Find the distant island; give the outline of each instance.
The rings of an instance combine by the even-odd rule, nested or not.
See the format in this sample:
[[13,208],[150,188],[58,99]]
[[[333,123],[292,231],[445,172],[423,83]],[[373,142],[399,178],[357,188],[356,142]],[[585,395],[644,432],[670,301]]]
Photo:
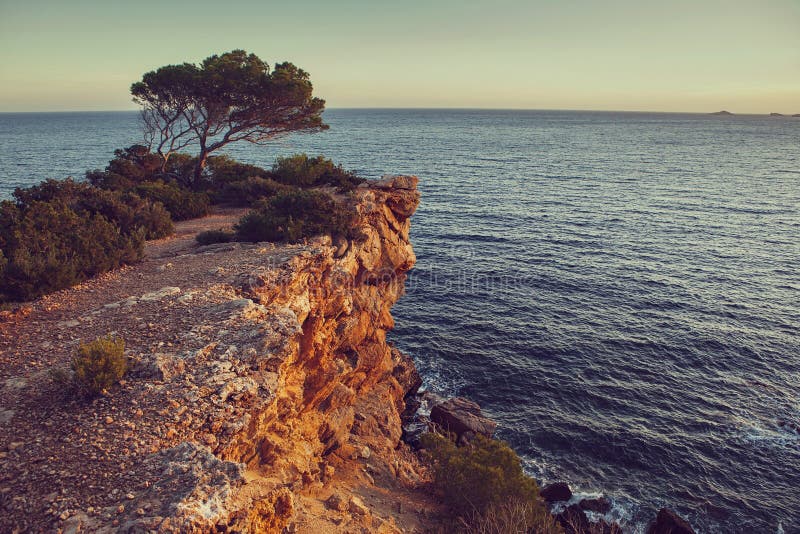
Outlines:
[[[715,112],[709,114],[711,115],[728,116],[732,116],[735,114],[726,110],[722,110]],[[768,115],[771,117],[783,117],[788,116],[781,113],[773,112]],[[800,113],[791,115],[791,117],[800,117]]]

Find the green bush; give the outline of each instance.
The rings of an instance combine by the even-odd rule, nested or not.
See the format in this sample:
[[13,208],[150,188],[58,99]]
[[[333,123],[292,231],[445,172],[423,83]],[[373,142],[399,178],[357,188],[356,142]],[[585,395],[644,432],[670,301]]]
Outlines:
[[[528,523],[555,525],[540,499],[538,485],[534,479],[524,474],[519,457],[505,442],[477,435],[468,444],[459,448],[453,441],[441,435],[429,433],[422,436],[421,441],[427,457],[432,461],[435,485],[453,514],[461,517],[465,523],[471,524],[491,516],[502,515],[502,506],[512,503],[523,506]],[[511,516],[519,509],[505,511]]]
[[24,301],[73,285],[98,274],[139,260],[143,255],[144,239],[162,237],[172,232],[172,222],[163,207],[134,195],[102,190],[89,185],[68,180],[62,181],[49,180],[39,185],[26,189],[17,189],[14,194],[16,202],[5,201],[0,204],[0,250],[4,259],[4,265],[0,272],[0,301]]
[[235,227],[237,239],[241,241],[274,241],[295,242],[303,238],[324,234],[335,236],[349,234],[352,223],[352,215],[344,206],[339,204],[329,195],[321,191],[298,190],[290,190],[263,201],[261,205],[244,216]]
[[141,183],[134,187],[135,193],[143,198],[156,202],[160,202],[169,213],[173,221],[178,221],[201,217],[209,214],[210,204],[208,195],[204,193],[181,188],[176,183],[167,183],[160,180]]
[[224,183],[219,192],[214,196],[217,202],[224,203],[236,206],[251,206],[261,199],[274,196],[278,193],[287,189],[287,186],[268,178],[264,178],[253,176],[244,180],[240,180]]
[[155,181],[159,180],[176,183],[179,187],[189,189],[193,186],[193,170],[195,159],[188,155],[177,153],[171,155],[166,166],[162,171],[162,158],[157,154],[151,153],[147,147],[140,145],[133,146],[115,151],[115,158],[111,160],[105,170],[95,170],[86,173],[87,179],[91,184],[101,188],[120,191],[129,191],[144,182]]
[[335,165],[332,161],[321,156],[311,157],[305,154],[299,154],[284,158],[278,158],[272,170],[275,180],[282,183],[299,187],[310,187],[326,185],[334,186],[340,191],[350,191],[364,181],[353,173],[345,170],[340,166]]
[[211,230],[198,233],[195,239],[200,246],[220,243],[227,243],[232,241],[236,238],[234,232],[220,229],[218,230]]
[[271,173],[265,169],[252,165],[240,163],[227,156],[210,156],[208,160],[206,168],[214,188],[222,187],[226,183],[246,180],[251,177],[256,177],[267,178],[271,177]]
[[125,340],[109,335],[79,346],[71,363],[74,382],[80,392],[90,396],[96,396],[108,389],[125,375],[128,369],[127,361],[124,355]]

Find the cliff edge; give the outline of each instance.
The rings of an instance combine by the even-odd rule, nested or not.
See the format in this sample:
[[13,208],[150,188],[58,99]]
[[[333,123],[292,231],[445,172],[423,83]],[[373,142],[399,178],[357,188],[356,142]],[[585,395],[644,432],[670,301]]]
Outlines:
[[[192,240],[196,231],[232,223],[239,213],[233,212],[181,224],[176,237],[149,243],[145,261],[44,298],[0,322],[0,522],[12,531],[116,532],[393,532],[422,530],[438,510],[425,490],[426,470],[400,440],[405,397],[420,385],[413,362],[386,342],[386,333],[393,325],[390,309],[403,292],[405,276],[416,260],[408,237],[410,218],[419,203],[416,177],[394,176],[360,186],[346,202],[357,212],[355,238],[335,241],[323,236],[297,245],[231,243],[197,247]],[[50,371],[67,367],[77,344],[111,332],[123,338],[133,370],[111,392],[90,402],[71,400]]]

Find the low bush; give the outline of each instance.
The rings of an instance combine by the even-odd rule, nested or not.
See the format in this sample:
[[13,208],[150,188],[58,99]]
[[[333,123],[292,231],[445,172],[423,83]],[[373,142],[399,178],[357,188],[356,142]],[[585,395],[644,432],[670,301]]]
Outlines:
[[298,154],[290,157],[278,158],[272,169],[272,173],[276,181],[289,185],[300,187],[311,187],[327,185],[333,186],[342,192],[351,190],[364,181],[352,172],[344,170],[341,166],[337,166],[330,160],[322,156],[310,157],[305,154]]
[[[429,433],[422,436],[421,442],[433,466],[434,482],[445,502],[455,516],[459,516],[464,524],[477,526],[498,522],[519,521],[519,514],[523,514],[526,523],[547,527],[534,532],[553,533],[560,531],[540,500],[538,485],[534,479],[524,474],[519,457],[505,442],[478,435],[464,446],[459,447],[451,440],[441,435]],[[503,506],[512,506],[506,510]]]
[[115,157],[110,161],[105,170],[96,170],[87,172],[86,177],[91,184],[101,188],[120,191],[127,191],[131,190],[141,183],[160,180],[175,183],[180,187],[190,189],[199,184],[193,184],[193,170],[196,159],[186,154],[177,153],[171,155],[162,171],[163,160],[159,155],[151,152],[147,147],[140,145],[114,151]]
[[128,364],[124,354],[125,345],[124,340],[109,335],[79,346],[71,363],[71,369],[73,373],[73,380],[78,391],[88,396],[96,396],[108,389],[125,375],[128,369]]
[[197,192],[180,187],[174,183],[168,183],[158,180],[158,181],[140,183],[133,189],[136,194],[143,198],[156,202],[160,202],[169,213],[173,221],[178,221],[201,217],[209,214],[210,203],[207,193]]
[[326,234],[334,236],[349,234],[352,223],[352,214],[329,195],[321,191],[289,190],[262,202],[260,206],[244,216],[235,227],[237,239],[241,241],[272,241],[295,242],[303,238]]
[[214,188],[220,188],[225,184],[231,182],[244,181],[251,177],[256,177],[267,178],[271,177],[271,173],[265,169],[252,165],[240,163],[227,156],[212,156],[208,158],[206,171]]
[[215,200],[220,203],[224,203],[236,206],[251,206],[261,199],[274,196],[278,193],[287,189],[288,187],[271,179],[253,176],[244,180],[240,180],[224,183],[219,191],[215,196]]
[[172,224],[168,214],[160,204],[154,204],[135,195],[114,193],[70,180],[61,181],[49,180],[39,185],[26,189],[17,189],[14,194],[16,202],[5,201],[0,204],[0,250],[4,259],[0,264],[0,301],[24,301],[76,284],[90,277],[141,259],[145,239],[161,237],[172,232]]
[[197,243],[202,246],[219,243],[227,243],[233,241],[236,236],[234,232],[220,229],[218,230],[212,230],[201,232],[195,238]]

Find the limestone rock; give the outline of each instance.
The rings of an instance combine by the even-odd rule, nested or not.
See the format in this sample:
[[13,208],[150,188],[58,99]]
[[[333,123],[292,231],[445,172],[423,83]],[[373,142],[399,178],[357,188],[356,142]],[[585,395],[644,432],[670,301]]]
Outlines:
[[430,419],[445,431],[453,432],[459,437],[464,433],[469,431],[489,437],[493,437],[497,424],[483,415],[478,404],[470,400],[460,397],[456,397],[435,405],[431,408]]
[[[244,465],[220,460],[206,448],[194,443],[185,442],[148,458],[146,462],[152,471],[161,474],[161,478],[128,507],[127,521],[123,521],[122,531],[146,530],[153,527],[155,523],[160,523],[159,518],[170,517],[168,525],[160,524],[159,532],[188,532],[211,531],[217,523],[226,523],[233,510],[230,504],[236,489],[244,484]],[[158,508],[152,509],[149,516],[142,517],[134,511],[140,508],[146,509],[144,503],[159,503]]]
[[347,511],[349,507],[348,501],[343,498],[339,493],[334,493],[325,501],[328,508],[334,510],[341,512]]
[[349,510],[352,514],[360,516],[365,516],[369,514],[369,510],[364,503],[359,497],[355,496],[351,496],[349,500]]

